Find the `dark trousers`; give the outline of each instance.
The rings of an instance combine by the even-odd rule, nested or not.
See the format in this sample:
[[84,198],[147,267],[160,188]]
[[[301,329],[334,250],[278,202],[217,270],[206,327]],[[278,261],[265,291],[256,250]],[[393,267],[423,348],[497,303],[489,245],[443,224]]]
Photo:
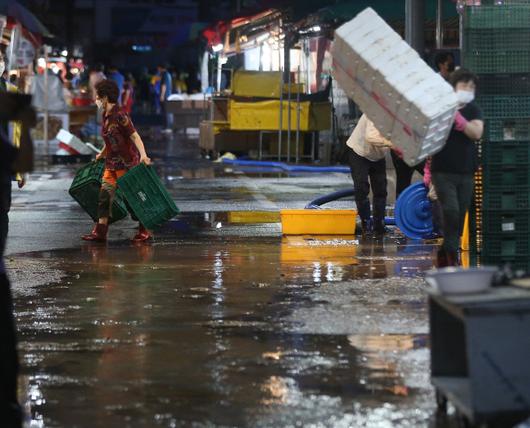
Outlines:
[[18,428],[22,426],[22,413],[16,397],[17,390],[18,362],[16,347],[16,337],[10,284],[4,271],[3,258],[8,232],[8,215],[11,204],[11,175],[0,172],[0,271],[0,426],[8,428]]
[[174,120],[173,113],[169,113],[167,110],[167,104],[166,106],[167,101],[161,103],[161,107],[163,116],[164,116],[166,129],[173,129],[173,124]]
[[360,156],[351,149],[349,152],[349,163],[355,191],[354,196],[357,207],[358,214],[363,221],[371,219],[371,212],[369,198],[370,186],[373,194],[373,212],[374,222],[379,222],[384,220],[386,207],[387,189],[386,163],[384,158],[378,161],[372,161]]
[[22,413],[17,398],[17,379],[19,370],[17,353],[16,348],[16,339],[12,299],[10,285],[6,274],[0,272],[0,340],[1,344],[0,353],[0,419],[2,427],[11,428],[18,428],[22,426]]
[[474,176],[469,174],[460,174],[432,172],[432,180],[441,206],[443,218],[443,247],[446,251],[455,253],[459,250],[460,244],[460,237],[462,233],[464,225],[466,212],[469,210],[472,198],[474,185]]
[[415,171],[419,172],[422,176],[424,173],[425,161],[413,167],[411,167],[407,164],[393,151],[391,151],[392,160],[396,173],[396,201],[399,196],[411,183],[412,177]]
[[2,255],[5,249],[7,239],[8,231],[9,220],[8,215],[10,209],[11,203],[11,177],[7,174],[2,174],[0,177],[0,187],[1,185],[0,194],[0,256]]

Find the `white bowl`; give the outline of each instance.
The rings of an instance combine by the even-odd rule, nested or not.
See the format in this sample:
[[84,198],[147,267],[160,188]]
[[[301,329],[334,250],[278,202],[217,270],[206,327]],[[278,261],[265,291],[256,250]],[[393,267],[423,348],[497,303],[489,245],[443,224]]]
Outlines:
[[474,267],[466,269],[458,267],[450,267],[431,270],[426,273],[426,281],[441,293],[446,294],[456,294],[479,293],[486,291],[490,288],[494,276],[499,270],[495,267],[485,266],[483,267]]

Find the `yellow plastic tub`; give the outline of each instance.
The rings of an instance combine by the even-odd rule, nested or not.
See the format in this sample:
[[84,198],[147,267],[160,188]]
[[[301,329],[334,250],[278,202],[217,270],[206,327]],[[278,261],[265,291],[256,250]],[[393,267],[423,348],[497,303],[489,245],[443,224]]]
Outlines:
[[282,237],[281,252],[281,264],[300,266],[303,265],[311,265],[315,263],[329,263],[339,266],[359,264],[356,258],[357,242],[351,235],[342,236],[338,235],[321,235],[317,237],[313,236],[288,236]]
[[228,222],[235,224],[251,224],[274,223],[278,223],[280,220],[280,214],[276,211],[232,211],[228,213]]
[[281,210],[280,213],[283,235],[354,235],[355,233],[357,210],[329,210],[323,209],[321,210],[299,209],[297,210]]

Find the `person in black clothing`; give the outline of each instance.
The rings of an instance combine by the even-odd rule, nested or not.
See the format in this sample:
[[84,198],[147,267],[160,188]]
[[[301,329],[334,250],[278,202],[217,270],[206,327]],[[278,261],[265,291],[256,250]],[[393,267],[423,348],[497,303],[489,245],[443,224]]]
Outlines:
[[[19,367],[16,349],[16,338],[11,290],[2,257],[5,246],[5,240],[7,232],[7,214],[2,213],[0,224],[2,231],[0,246],[0,340],[2,347],[0,354],[0,418],[3,427],[18,428],[22,426],[22,412],[17,399],[17,379]],[[11,187],[11,164],[16,155],[16,149],[8,143],[4,136],[0,136],[0,173],[2,181],[0,188],[0,201],[2,212],[9,200],[4,183],[8,182]]]
[[28,173],[33,163],[33,152],[31,142],[29,138],[29,126],[35,125],[35,115],[29,104],[31,97],[0,92],[0,118],[1,128],[5,128],[4,123],[10,120],[18,120],[22,122],[22,131],[21,146],[18,150],[8,141],[4,129],[0,129],[0,234],[0,382],[0,426],[7,428],[22,428],[22,411],[17,399],[17,380],[19,367],[16,346],[16,335],[10,284],[6,272],[3,257],[7,235],[7,214],[10,205],[11,179],[14,170]]
[[[411,183],[414,172],[417,171],[422,175],[424,174],[425,162],[421,162],[421,163],[412,167],[406,164],[396,152],[393,149],[391,153],[393,163],[396,173],[396,201],[399,196]],[[450,52],[439,52],[435,57],[435,66],[437,71],[446,81],[455,69],[455,62],[453,54]]]
[[450,81],[456,92],[459,103],[459,109],[456,115],[454,124],[444,148],[440,152],[433,156],[431,169],[432,173],[432,181],[442,209],[444,230],[444,240],[437,256],[438,267],[458,265],[458,252],[460,245],[460,238],[463,228],[466,214],[471,202],[474,185],[474,174],[478,167],[478,154],[475,142],[482,137],[484,127],[481,110],[473,101],[478,77],[466,69],[459,69],[451,75]]
[[[11,204],[11,181],[12,179],[11,174],[5,173],[0,173],[0,185],[1,189],[0,192],[1,196],[0,201],[0,254],[2,254],[4,249],[8,231],[8,214]],[[8,137],[8,120],[0,120],[0,132],[4,139]],[[7,82],[3,77],[0,77],[0,93],[7,93]],[[4,60],[0,53],[0,76],[4,75],[6,65]],[[2,156],[7,158],[8,154],[2,152]]]
[[400,156],[395,150],[391,150],[391,155],[396,174],[396,201],[400,195],[411,183],[413,174],[416,171],[423,175],[424,173],[425,161],[422,162],[412,167],[405,163]]
[[435,67],[437,71],[445,80],[449,80],[451,74],[455,69],[455,62],[454,55],[450,52],[438,52],[435,57],[434,61],[435,63]]

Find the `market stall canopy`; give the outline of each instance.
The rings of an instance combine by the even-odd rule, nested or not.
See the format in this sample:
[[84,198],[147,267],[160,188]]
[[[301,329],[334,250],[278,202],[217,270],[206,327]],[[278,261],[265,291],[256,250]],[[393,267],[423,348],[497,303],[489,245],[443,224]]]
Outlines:
[[9,1],[7,8],[7,15],[9,19],[15,20],[23,26],[27,30],[32,33],[40,35],[49,38],[54,37],[51,33],[37,18],[37,17],[25,7],[19,3],[15,1]]
[[274,9],[269,9],[254,15],[234,18],[230,21],[220,21],[204,30],[202,34],[206,39],[209,47],[211,47],[224,43],[226,33],[232,30],[238,30],[240,35],[252,33],[258,31],[281,17],[281,11]]

